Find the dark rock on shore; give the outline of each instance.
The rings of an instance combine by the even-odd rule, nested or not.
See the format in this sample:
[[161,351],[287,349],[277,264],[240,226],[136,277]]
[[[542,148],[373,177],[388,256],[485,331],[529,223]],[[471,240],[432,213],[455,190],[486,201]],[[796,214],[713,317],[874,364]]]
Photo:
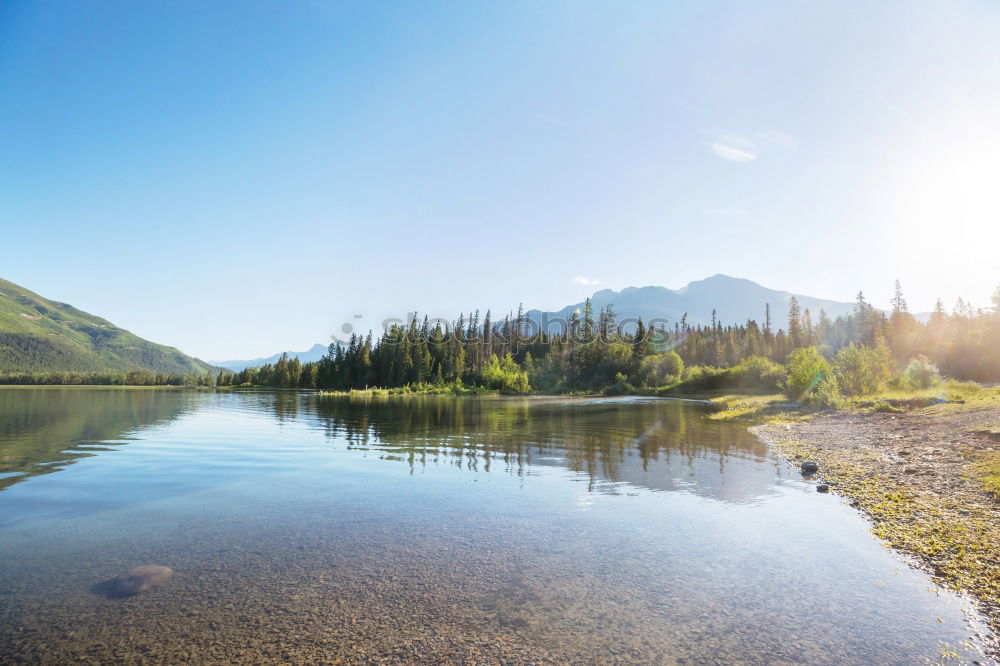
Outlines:
[[800,467],[802,472],[805,474],[813,474],[819,471],[819,467],[818,463],[810,461],[802,463]]

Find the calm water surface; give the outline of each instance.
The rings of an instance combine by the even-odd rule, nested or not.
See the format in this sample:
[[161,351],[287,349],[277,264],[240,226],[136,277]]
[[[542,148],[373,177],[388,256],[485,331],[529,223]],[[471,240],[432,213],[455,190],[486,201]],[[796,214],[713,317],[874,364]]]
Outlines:
[[[134,662],[169,663],[388,661],[464,662],[913,664],[938,662],[947,647],[975,659],[974,633],[982,627],[963,600],[941,591],[870,537],[864,520],[835,496],[821,494],[741,427],[706,421],[699,406],[678,401],[429,397],[363,401],[284,392],[239,393],[73,388],[0,388],[0,663]],[[142,563],[171,566],[175,577],[145,594],[122,600],[95,594],[95,585]]]

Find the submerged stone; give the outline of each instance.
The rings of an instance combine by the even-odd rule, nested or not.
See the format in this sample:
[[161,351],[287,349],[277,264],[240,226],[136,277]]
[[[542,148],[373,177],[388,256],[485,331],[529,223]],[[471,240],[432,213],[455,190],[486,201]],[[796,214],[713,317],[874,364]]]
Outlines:
[[133,596],[146,591],[168,579],[174,573],[171,568],[160,565],[144,565],[133,568],[123,575],[112,579],[101,584],[98,591],[107,596],[115,598]]
[[825,493],[829,491],[829,485],[825,484],[819,484],[815,487],[818,492]]

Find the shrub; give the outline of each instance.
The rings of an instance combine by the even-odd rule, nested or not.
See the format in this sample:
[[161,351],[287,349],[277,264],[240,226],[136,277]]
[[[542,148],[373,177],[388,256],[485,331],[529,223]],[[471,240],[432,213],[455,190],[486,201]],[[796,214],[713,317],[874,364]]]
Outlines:
[[628,382],[628,378],[622,373],[620,372],[615,375],[615,383],[605,388],[604,393],[607,395],[611,395],[615,396],[631,394],[635,392],[635,388]]
[[648,356],[642,360],[635,378],[636,382],[651,387],[662,386],[680,378],[684,371],[684,363],[680,356],[672,350],[667,352]]
[[893,378],[893,364],[890,350],[883,344],[873,347],[855,344],[843,348],[836,354],[835,363],[837,378],[841,388],[847,395],[863,395],[877,392],[886,388]]
[[[584,383],[593,386],[602,386],[613,382],[616,375],[620,373],[627,373],[631,364],[632,346],[623,342],[613,342],[603,346],[602,350],[588,350],[597,355],[601,360],[590,366],[590,373],[581,368]],[[589,363],[595,363],[592,356]]]
[[528,393],[531,389],[527,374],[519,369],[508,352],[502,361],[492,354],[482,372],[482,380],[485,387],[507,393]]
[[718,368],[710,366],[692,366],[686,369],[678,388],[683,391],[696,392],[737,388],[750,389],[754,388],[777,389],[782,385],[785,373],[783,367],[763,357],[755,356],[746,359],[737,365],[729,368]]
[[685,370],[684,378],[679,387],[681,390],[696,392],[722,389],[732,385],[732,369],[724,369],[707,366],[693,366]]
[[786,366],[787,375],[783,384],[783,388],[786,395],[790,400],[798,401],[807,397],[819,387],[823,381],[829,379],[833,374],[831,366],[815,347],[805,347],[793,351],[789,356]]
[[905,370],[902,377],[904,385],[908,388],[913,389],[926,389],[940,384],[942,380],[937,366],[931,363],[925,355],[920,355],[910,361]]
[[835,376],[832,372],[819,382],[809,397],[809,402],[820,407],[836,409],[843,406],[844,400]]
[[732,368],[731,372],[736,386],[743,388],[760,388],[777,389],[784,376],[784,369],[779,365],[766,358],[759,356],[751,356]]

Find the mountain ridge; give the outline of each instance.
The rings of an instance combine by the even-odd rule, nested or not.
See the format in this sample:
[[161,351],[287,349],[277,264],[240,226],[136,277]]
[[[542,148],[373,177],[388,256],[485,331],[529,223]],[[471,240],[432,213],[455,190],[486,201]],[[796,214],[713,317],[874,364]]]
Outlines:
[[203,374],[215,369],[207,363],[184,354],[175,348],[148,341],[97,316],[78,309],[71,305],[45,298],[19,285],[0,278],[0,372],[22,373],[49,372],[123,372],[131,370],[145,370],[167,374]]
[[[646,324],[673,326],[686,314],[688,325],[707,324],[711,322],[713,309],[718,320],[724,324],[741,324],[752,318],[763,324],[766,306],[770,304],[772,328],[785,328],[791,298],[795,297],[803,310],[810,310],[815,322],[821,308],[832,318],[853,313],[855,303],[818,298],[786,291],[770,289],[751,280],[718,273],[701,280],[692,281],[677,290],[655,285],[625,287],[621,290],[603,289],[594,293],[591,300],[595,316],[603,308],[611,304],[620,321],[642,318]],[[573,312],[584,307],[584,302],[568,305],[556,311],[529,310],[525,315],[536,325],[551,331],[561,330],[562,323],[568,321]]]
[[302,362],[317,361],[326,354],[328,347],[316,342],[309,350],[301,352],[286,351],[277,353],[272,356],[246,360],[227,360],[211,361],[213,365],[237,372],[249,367],[258,367],[268,364],[274,364],[279,360],[282,354],[288,354],[290,359],[297,358]]

